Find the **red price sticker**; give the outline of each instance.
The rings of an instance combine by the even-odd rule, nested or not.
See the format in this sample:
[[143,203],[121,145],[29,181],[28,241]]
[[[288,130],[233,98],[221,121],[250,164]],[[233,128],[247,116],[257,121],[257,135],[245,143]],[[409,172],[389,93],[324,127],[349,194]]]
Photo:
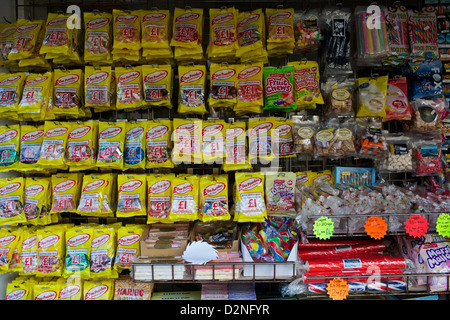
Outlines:
[[410,236],[419,238],[423,236],[428,230],[428,222],[425,217],[422,216],[417,214],[413,214],[415,215],[410,216],[407,221],[406,220],[405,227],[406,231]]
[[327,285],[327,292],[330,298],[334,300],[345,300],[349,293],[349,287],[347,281],[343,279],[339,278],[333,278]]
[[375,216],[368,218],[366,222],[364,227],[368,235],[377,240],[381,239],[386,235],[387,229],[387,225],[384,219],[380,217],[376,216]]

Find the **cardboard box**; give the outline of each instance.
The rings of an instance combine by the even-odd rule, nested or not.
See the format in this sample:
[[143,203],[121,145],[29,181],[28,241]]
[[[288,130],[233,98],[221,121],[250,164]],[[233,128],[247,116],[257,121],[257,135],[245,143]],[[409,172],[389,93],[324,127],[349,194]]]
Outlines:
[[[155,225],[149,224],[145,230],[140,240],[140,257],[174,257],[181,256],[185,250],[187,246],[188,242],[188,234],[185,240],[182,240],[180,247],[163,249],[151,248],[147,247],[145,240],[147,239],[149,234],[151,231],[153,226],[160,226],[164,224],[153,224]],[[166,224],[163,226],[169,227],[172,225],[170,224]],[[189,223],[189,230],[193,226]]]
[[234,251],[237,252],[239,251],[239,242],[241,230],[237,225],[237,223],[228,221],[219,221],[203,222],[199,221],[194,224],[191,230],[189,240],[191,242],[195,241],[195,237],[197,233],[201,230],[202,232],[207,231],[214,232],[218,227],[232,223],[236,230],[232,238],[235,240],[233,240],[231,248],[225,248],[215,247],[218,253]]

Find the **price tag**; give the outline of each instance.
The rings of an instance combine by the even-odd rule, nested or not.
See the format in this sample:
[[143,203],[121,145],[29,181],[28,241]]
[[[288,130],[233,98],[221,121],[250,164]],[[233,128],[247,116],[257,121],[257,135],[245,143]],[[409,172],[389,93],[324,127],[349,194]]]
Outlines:
[[419,238],[423,236],[428,230],[428,223],[425,217],[424,217],[420,215],[416,214],[411,216],[406,220],[405,227],[406,231],[410,236]]
[[366,231],[366,233],[374,239],[378,240],[383,238],[386,234],[387,230],[387,225],[384,219],[380,217],[376,216],[375,216],[368,218],[366,222],[364,227]]
[[347,281],[343,279],[339,278],[333,278],[327,285],[327,292],[330,298],[334,300],[345,300],[349,293],[349,289]]
[[334,229],[334,222],[328,217],[321,217],[316,220],[314,224],[313,231],[316,237],[322,240],[328,239],[333,235]]
[[438,234],[444,237],[450,237],[450,214],[446,213],[441,213],[443,214],[440,214],[437,220],[436,226],[436,230]]

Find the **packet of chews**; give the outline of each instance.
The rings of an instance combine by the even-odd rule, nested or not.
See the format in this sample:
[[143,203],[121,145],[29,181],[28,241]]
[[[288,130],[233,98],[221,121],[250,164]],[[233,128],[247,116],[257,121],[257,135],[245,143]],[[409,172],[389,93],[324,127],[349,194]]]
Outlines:
[[92,280],[84,281],[83,286],[83,300],[113,300],[114,294],[114,279],[99,279],[97,280]]
[[203,53],[201,46],[203,26],[203,9],[187,8],[175,8],[174,12],[173,27],[173,34],[170,45],[175,47],[187,54],[191,51],[193,54],[199,51]]
[[255,63],[251,64],[241,64],[236,66],[237,76],[237,102],[233,110],[239,115],[247,113],[262,113],[262,108],[264,104],[263,73],[263,63]]
[[239,172],[235,174],[235,188],[234,192],[235,196],[235,212],[234,221],[241,222],[263,222],[267,217],[267,212],[265,203],[264,186],[264,179],[265,177],[263,172],[255,172],[251,173]]
[[229,212],[228,195],[228,175],[205,175],[200,178],[199,187],[200,192],[199,211],[199,219],[204,222],[209,221],[230,220],[231,216]]
[[84,12],[83,16],[84,18],[85,33],[84,50],[84,60],[88,63],[99,63],[103,64],[112,62],[111,50],[112,38],[111,32],[112,28],[112,14],[103,12]]
[[52,205],[50,213],[72,212],[76,214],[76,211],[80,196],[80,191],[82,183],[82,174],[78,173],[60,173],[52,175],[51,179],[52,183]]
[[202,121],[202,146],[203,162],[207,164],[214,164],[212,163],[222,164],[224,159],[225,151],[225,144],[226,122],[223,120],[211,120],[207,121]]
[[134,259],[139,256],[140,252],[140,240],[144,231],[146,227],[145,225],[129,224],[119,228],[117,231],[117,249],[114,264],[114,269],[120,273],[122,271],[131,269],[131,266]]
[[5,272],[10,271],[13,258],[14,249],[15,249],[17,245],[20,241],[22,234],[22,230],[20,229],[11,230],[3,227],[0,231],[0,271]]
[[113,267],[114,258],[116,250],[116,231],[113,226],[105,225],[98,225],[93,228],[93,237],[91,245],[90,262],[90,274],[91,278],[110,278],[118,276],[117,272]]
[[66,226],[60,225],[55,225],[53,226],[48,226],[42,229],[38,229],[36,233],[37,237],[37,246],[38,260],[36,276],[41,277],[47,277],[62,276],[64,264],[65,244],[65,231]]
[[116,89],[117,94],[116,107],[118,109],[135,109],[140,108],[143,104],[142,81],[142,66],[135,66],[133,67],[116,67],[115,70],[116,83],[117,87]]
[[146,209],[146,178],[145,174],[139,174],[131,175],[123,174],[118,176],[118,180],[117,184],[118,188],[118,201],[116,215],[117,217],[121,217],[144,216],[147,214]]
[[97,138],[97,123],[93,120],[89,120],[84,122],[73,122],[69,132],[67,144],[67,158],[65,164],[69,166],[71,170],[74,168],[82,169],[93,168],[95,164],[95,154]]
[[16,31],[14,35],[14,43],[12,48],[8,56],[8,60],[20,60],[30,58],[33,54],[36,44],[38,36],[45,21],[40,20],[36,20],[32,21],[27,19],[17,19],[17,26]]
[[97,166],[103,168],[117,169],[122,170],[123,168],[124,146],[125,140],[126,122],[99,122],[98,137],[98,145]]
[[21,128],[19,124],[13,125],[0,126],[0,172],[12,170],[15,170],[19,168],[19,156],[20,146]]
[[197,220],[198,216],[198,201],[199,177],[192,175],[187,175],[183,176],[178,176],[173,178],[172,189],[172,199],[171,208],[170,212],[169,219],[174,222],[183,221],[192,221]]
[[172,108],[172,89],[173,85],[172,65],[143,65],[142,68],[142,74],[144,94],[144,105],[152,107],[163,107]]
[[51,189],[51,179],[48,177],[25,177],[24,200],[24,212],[27,220],[29,224],[35,225],[39,225],[39,221],[48,215],[50,204],[48,200]]
[[146,162],[145,151],[146,133],[147,129],[145,121],[138,121],[134,122],[126,122],[125,146],[124,163],[124,170],[133,169],[145,169]]
[[172,182],[175,175],[173,174],[152,174],[147,176],[148,201],[147,206],[148,213],[147,220],[147,224],[155,223],[159,222],[166,223],[173,223],[169,218],[171,206],[172,186]]
[[24,208],[24,203],[23,199],[24,195],[24,185],[25,185],[23,177],[12,177],[10,178],[6,178],[0,179],[0,226],[9,225],[14,225],[20,223],[26,223],[27,221],[23,208]]
[[85,174],[83,177],[83,181],[81,189],[81,193],[80,200],[76,212],[81,215],[94,216],[103,216],[103,210],[105,206],[105,201],[108,208],[107,201],[108,203],[107,194],[107,189],[109,185],[113,184],[113,178],[112,174],[104,173],[106,174]]
[[248,158],[247,151],[247,141],[246,122],[240,121],[241,122],[226,123],[225,146],[225,159],[222,168],[225,172],[237,170],[251,169],[251,165]]
[[0,74],[0,110],[2,113],[2,117],[7,118],[14,120],[20,120],[17,113],[19,104],[20,103],[24,84],[26,79],[25,73],[18,72],[20,73],[4,73]]
[[57,116],[67,116],[78,117],[80,114],[82,100],[83,82],[83,70],[81,69],[66,70],[60,69],[55,69],[54,74],[54,104],[53,113]]
[[90,278],[90,255],[92,239],[93,230],[91,227],[81,226],[75,226],[67,230],[65,235],[66,245],[65,262],[63,272],[63,277],[77,276],[86,279]]
[[63,169],[67,167],[65,163],[65,159],[67,143],[68,136],[72,125],[68,122],[46,121],[44,125],[44,135],[41,147],[40,153],[40,157],[37,163],[37,166],[50,168],[57,169]]
[[102,110],[110,110],[111,108],[110,94],[111,88],[111,79],[112,71],[111,67],[105,66],[85,66],[85,79],[84,86],[85,102],[85,106],[95,108],[97,111]]
[[52,87],[51,84],[53,80],[53,76],[52,72],[48,72],[43,74],[32,73],[27,76],[24,84],[22,96],[17,110],[18,114],[32,118],[34,120],[43,120],[45,116],[45,112],[41,112],[46,109],[49,103],[49,99],[50,91]]
[[172,161],[176,164],[181,163],[185,163],[189,164],[194,163],[202,163],[202,154],[201,150],[202,142],[202,119],[173,119],[173,135],[174,147],[172,153]]
[[146,124],[147,129],[146,134],[146,168],[173,168],[174,166],[171,156],[172,144],[172,135],[173,125],[171,120],[149,120]]
[[44,125],[21,125],[20,152],[18,171],[25,171],[34,170],[38,168],[37,163],[40,157],[41,148],[44,136]]

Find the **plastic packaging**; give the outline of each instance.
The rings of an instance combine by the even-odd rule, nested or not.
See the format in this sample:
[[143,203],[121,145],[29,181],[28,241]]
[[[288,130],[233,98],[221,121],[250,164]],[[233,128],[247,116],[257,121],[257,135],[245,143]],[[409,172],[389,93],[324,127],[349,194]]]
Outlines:
[[237,95],[237,102],[233,110],[239,115],[247,113],[261,113],[264,104],[263,89],[263,63],[253,63],[251,64],[244,64],[236,65],[237,77],[236,81]]
[[224,162],[222,168],[225,172],[244,169],[250,169],[251,167],[247,153],[246,122],[240,121],[241,122],[226,123],[225,140],[225,157]]
[[272,151],[274,157],[284,158],[295,157],[294,150],[293,127],[291,119],[275,118],[273,121],[273,127],[271,131]]
[[[120,273],[124,270],[130,270],[133,262],[140,254],[140,240],[145,229],[145,225],[129,224],[118,228],[117,233],[117,249],[114,262],[114,270]],[[113,294],[113,290],[111,287],[111,297]]]
[[49,215],[51,203],[51,179],[47,177],[41,178],[29,177],[25,177],[24,194],[24,212],[28,222],[32,225],[45,225],[50,223]]
[[264,92],[265,102],[263,110],[282,111],[288,112],[296,109],[297,108],[295,96],[295,82],[294,78],[295,68],[292,64],[288,66],[280,67],[264,67],[263,71],[264,79]]
[[297,110],[308,109],[315,109],[316,104],[324,104],[324,101],[321,92],[319,81],[320,77],[319,70],[319,66],[317,62],[313,61],[300,61],[291,63],[295,66],[294,76],[295,86],[295,95]]
[[46,32],[43,43],[40,50],[40,54],[45,54],[47,59],[57,56],[67,57],[70,56],[72,49],[72,37],[73,29],[69,29],[67,26],[67,22],[70,14],[49,13],[47,17],[46,26]]
[[119,10],[117,9],[113,9],[113,33],[114,37],[113,46],[113,55],[115,50],[120,50],[125,49],[133,51],[138,51],[141,49],[141,45],[140,16],[140,12],[136,10],[128,12]]
[[316,51],[320,46],[323,36],[320,26],[320,21],[321,17],[319,9],[313,9],[302,12],[294,12],[294,30],[295,42],[294,53],[308,53]]
[[382,124],[380,120],[373,119],[369,118],[362,118],[357,120],[357,141],[356,143],[358,156],[365,158],[376,158],[383,157],[388,150],[384,135],[382,128]]
[[37,74],[33,73],[28,75],[24,84],[22,95],[18,108],[17,112],[19,116],[22,115],[25,117],[28,117],[34,120],[43,120],[45,116],[45,111],[49,103],[49,98],[51,86],[52,78],[53,76],[51,72],[49,72],[42,74]]
[[111,83],[112,71],[111,67],[107,66],[99,67],[94,67],[86,66],[85,71],[84,92],[85,96],[84,99],[86,107],[91,107],[95,109],[95,111],[102,111],[111,110],[112,108],[110,93],[111,91]]
[[424,139],[413,142],[412,159],[414,173],[419,176],[432,175],[436,175],[443,172],[443,166],[441,150],[440,141],[439,139]]
[[147,208],[148,212],[147,220],[147,224],[155,223],[159,222],[168,223],[173,223],[169,220],[169,216],[171,208],[172,186],[172,182],[175,175],[173,174],[152,174],[147,176],[148,198]]
[[84,61],[88,63],[104,64],[108,64],[112,63],[112,33],[113,17],[111,13],[101,12],[84,12],[84,25],[85,29],[84,38]]
[[141,30],[142,32],[141,39],[142,49],[167,49],[171,51],[170,46],[170,39],[172,32],[171,24],[172,18],[169,10],[154,9],[156,10],[152,10],[144,11],[141,15]]
[[384,10],[386,22],[387,42],[389,49],[389,55],[385,64],[392,65],[403,65],[407,62],[410,52],[408,30],[408,15],[406,7],[399,5],[400,6],[386,7]]
[[172,192],[171,207],[170,212],[169,219],[174,222],[183,221],[193,221],[198,219],[199,195],[199,179],[197,176],[190,175],[186,176],[178,176],[173,179]]
[[353,102],[354,100],[355,83],[354,79],[349,78],[344,76],[333,75],[329,77],[322,83],[321,88],[324,96],[325,104],[324,112],[327,117],[342,116],[350,116],[354,114]]
[[37,248],[38,260],[36,276],[45,277],[62,276],[64,264],[65,244],[65,225],[56,225],[54,226],[49,226],[42,229],[38,229],[36,233],[37,241]]
[[23,191],[24,189],[24,178],[20,177],[13,177],[9,178],[4,178],[0,180],[0,226],[19,224],[17,223],[26,223],[27,221],[24,211]]
[[169,45],[174,46],[174,59],[180,62],[201,60],[204,58],[202,45],[203,29],[203,24],[204,20],[203,9],[189,8],[184,9],[180,8],[175,8],[174,12],[173,27],[173,35]]
[[172,138],[173,125],[171,120],[151,120],[146,123],[147,127],[146,136],[146,168],[155,168],[159,167],[168,168],[173,168],[174,166],[171,156],[172,144]]
[[237,20],[237,37],[238,47],[236,53],[236,57],[240,59],[241,63],[248,61],[259,62],[267,62],[268,56],[265,44],[265,16],[262,9],[256,9],[249,12],[239,12]]
[[116,251],[116,243],[117,239],[115,227],[110,225],[102,226],[100,225],[93,227],[93,229],[90,258],[90,274],[92,278],[108,278],[117,277],[117,271],[113,267],[114,259]]
[[201,177],[199,183],[200,196],[199,207],[199,217],[202,222],[211,221],[219,221],[224,220],[229,221],[231,218],[229,211],[228,194],[228,175],[211,176],[207,175]]
[[63,273],[63,277],[75,276],[84,279],[90,278],[90,256],[92,239],[93,229],[90,227],[85,227],[75,226],[77,227],[72,227],[67,230],[65,235],[66,241],[66,248],[65,261]]
[[123,174],[118,176],[117,184],[118,186],[118,201],[116,215],[118,217],[124,217],[143,216],[147,215],[146,205],[145,201],[146,197],[146,178],[144,174],[135,174],[131,175]]
[[126,130],[126,122],[99,122],[99,126],[98,130],[99,134],[98,139],[98,143],[97,166],[106,168],[123,170],[124,147]]
[[57,169],[62,169],[68,167],[65,163],[67,148],[67,142],[69,133],[71,128],[71,124],[67,122],[46,121],[44,125],[44,136],[42,142],[40,153],[40,157],[36,166]]
[[235,57],[238,46],[237,37],[237,19],[238,11],[233,6],[226,8],[210,8],[209,12],[210,22],[210,38],[207,52],[210,59],[218,61],[225,61],[229,59],[233,59]]
[[28,171],[32,169],[37,169],[37,163],[40,157],[41,147],[44,135],[44,125],[35,126],[29,125],[21,125],[20,154],[19,162],[20,162],[18,170],[23,171]]
[[267,212],[265,203],[264,186],[265,177],[262,172],[245,173],[241,172],[237,172],[235,175],[235,188],[234,186],[235,208],[234,221],[239,222],[263,222],[267,217]]
[[19,168],[19,157],[20,145],[21,129],[19,123],[14,125],[8,125],[0,127],[0,172],[5,171],[14,170]]
[[208,100],[210,108],[223,107],[232,108],[236,105],[237,99],[236,78],[236,66],[234,65],[211,63],[210,68],[210,85],[209,96]]
[[421,11],[422,12],[410,9],[408,11],[408,21],[409,41],[411,50],[410,57],[413,60],[420,60],[438,58],[439,54],[437,40],[437,36],[436,13],[434,7],[428,6]]
[[4,73],[0,74],[0,88],[1,92],[0,97],[0,105],[2,112],[3,117],[8,118],[12,120],[19,120],[17,113],[19,104],[21,100],[23,87],[26,79],[25,73],[20,72],[18,73]]
[[140,169],[144,170],[146,165],[146,161],[145,150],[147,126],[146,125],[147,122],[139,121],[134,122],[127,122],[125,127],[126,131],[125,135],[125,139],[124,166],[124,170],[133,169]]
[[412,172],[413,169],[412,164],[412,155],[411,138],[407,136],[403,135],[392,135],[386,137],[386,142],[388,146],[389,151],[384,158],[379,161],[377,165],[379,172]]
[[82,106],[82,102],[84,83],[84,74],[83,70],[79,69],[68,70],[62,69],[56,69],[54,72],[54,104],[53,113],[57,116],[70,116],[75,118],[79,117],[81,113],[80,110]]
[[179,93],[178,112],[184,114],[203,114],[207,113],[206,104],[206,69],[204,65],[191,65],[183,66],[178,66],[179,82]]
[[269,56],[284,56],[287,54],[292,53],[295,46],[295,41],[293,23],[294,13],[294,9],[290,8],[278,8],[274,9],[270,8],[266,8],[265,12],[266,16],[267,44],[267,51]]
[[112,174],[105,173],[103,174],[85,174],[83,177],[80,200],[77,209],[77,213],[81,215],[92,216],[112,216],[111,202],[113,201],[112,196],[112,189],[115,184],[114,177]]
[[202,152],[203,162],[207,164],[222,164],[224,159],[225,153],[225,144],[226,126],[226,122],[222,120],[213,120],[209,121],[202,121]]
[[274,125],[275,117],[268,117],[266,118],[250,118],[248,122],[248,130],[249,150],[248,152],[249,156],[249,160],[251,164],[255,164],[258,162],[266,164],[273,160],[272,143],[272,134],[271,132]]
[[267,216],[272,216],[276,215],[281,216],[295,217],[296,213],[295,202],[295,190],[296,174],[291,172],[278,172],[276,173],[266,173],[265,178],[265,192],[267,211]]
[[142,74],[144,94],[144,105],[152,107],[163,107],[172,108],[172,94],[173,80],[172,67],[169,65],[160,65],[156,66],[144,65],[142,68]]
[[293,152],[299,155],[308,156],[312,156],[314,153],[314,138],[318,124],[318,117],[310,116],[294,115],[296,116],[292,116],[293,129],[293,133],[294,147]]
[[8,55],[8,60],[17,60],[26,59],[32,57],[36,44],[38,36],[43,25],[45,21],[39,20],[32,20],[19,19],[16,21],[17,27],[14,36],[14,43],[12,48]]
[[202,120],[196,119],[189,120],[187,119],[173,119],[173,136],[174,146],[172,152],[172,160],[174,164],[185,163],[189,164],[194,163],[202,163],[203,156],[201,151],[202,141]]
[[383,119],[383,121],[400,120],[411,120],[413,113],[410,102],[408,98],[408,94],[407,77],[396,77],[392,79],[389,79],[387,88],[386,105],[386,115]]
[[365,78],[358,78],[358,91],[357,89],[358,106],[357,110],[356,117],[380,117],[382,118],[386,116],[386,101],[388,80],[388,76],[375,76],[377,77]]
[[143,102],[142,79],[142,66],[135,66],[131,67],[115,67],[115,73],[117,88],[117,93],[116,108],[129,110],[130,109],[137,109],[143,106]]
[[98,132],[98,124],[93,120],[89,120],[89,121],[73,123],[69,131],[67,143],[67,157],[65,164],[69,166],[71,170],[82,170],[94,168],[96,161],[97,142]]
[[76,213],[78,205],[82,183],[82,174],[76,173],[58,173],[51,176],[52,190],[52,204],[50,214],[56,213],[67,212],[71,212]]

